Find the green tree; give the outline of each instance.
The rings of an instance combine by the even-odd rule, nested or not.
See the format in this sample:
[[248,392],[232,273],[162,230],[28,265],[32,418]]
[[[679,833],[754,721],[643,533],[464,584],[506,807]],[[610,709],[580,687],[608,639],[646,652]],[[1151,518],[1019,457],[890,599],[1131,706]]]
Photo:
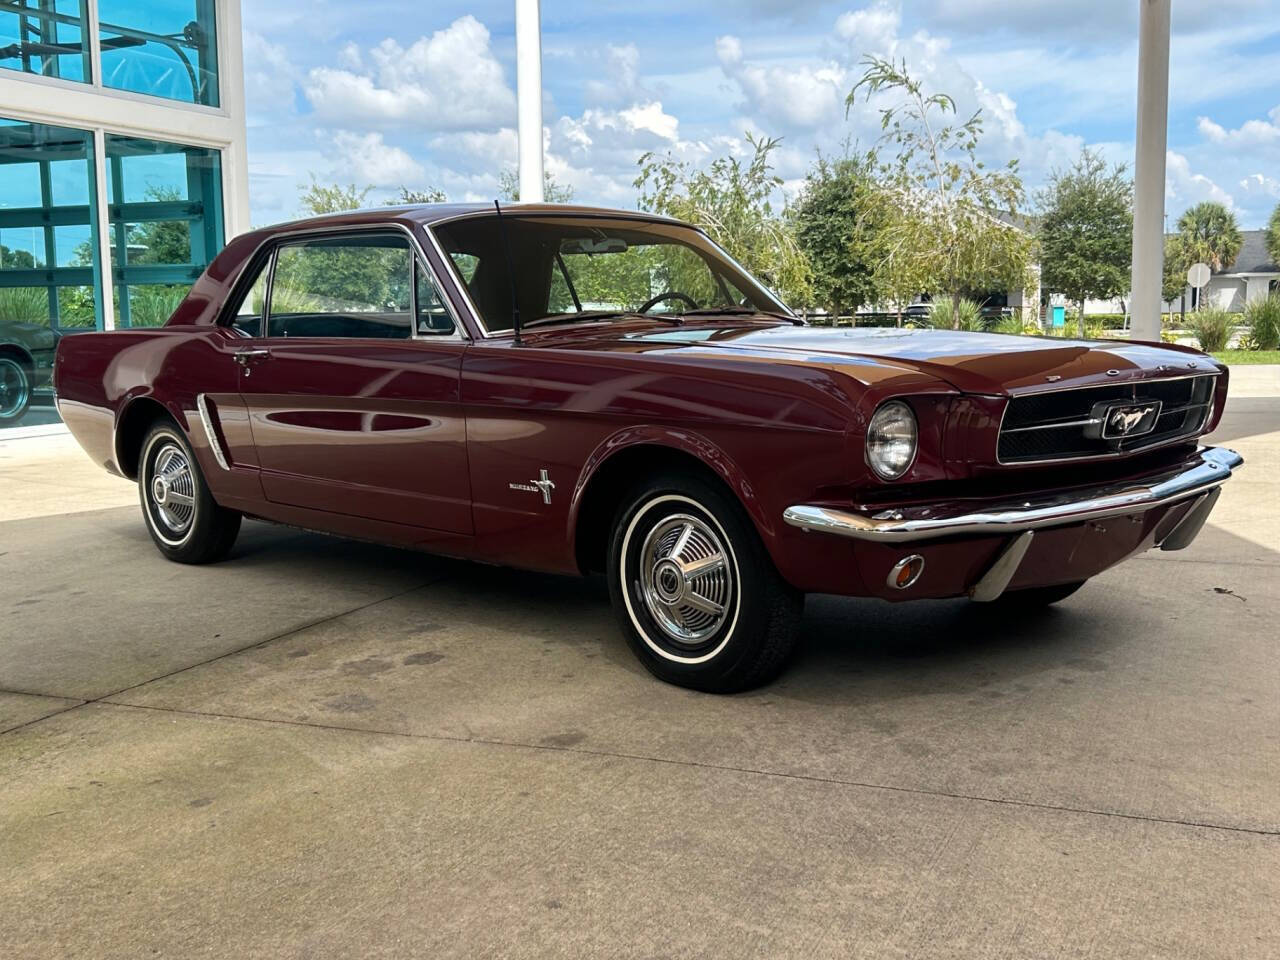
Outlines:
[[1131,282],[1133,186],[1122,165],[1109,169],[1100,156],[1086,149],[1068,170],[1055,170],[1038,198],[1041,211],[1039,237],[1044,288],[1062,294],[1079,305],[1080,333],[1085,336],[1084,304],[1087,299],[1111,299],[1125,294]]
[[385,205],[401,205],[447,203],[448,197],[445,191],[432,187],[422,190],[412,190],[402,185],[399,193],[391,198],[385,201]]
[[1187,271],[1190,265],[1180,238],[1177,234],[1166,236],[1164,253],[1162,285],[1162,300],[1169,303],[1181,298],[1183,302],[1183,311],[1185,315],[1185,295],[1187,284]]
[[1264,240],[1265,248],[1273,263],[1280,264],[1280,204],[1277,205],[1270,218],[1264,234]]
[[37,266],[35,257],[29,251],[18,249],[12,249],[0,243],[0,269],[33,269]]
[[797,244],[807,258],[811,273],[814,300],[835,317],[851,313],[861,306],[878,298],[877,269],[882,259],[882,235],[887,214],[875,176],[874,154],[854,154],[831,160],[820,155],[790,211]]
[[981,110],[962,123],[952,121],[957,109],[954,99],[945,93],[926,94],[922,83],[909,74],[906,64],[871,56],[864,60],[865,72],[846,97],[846,107],[851,110],[863,90],[868,100],[884,94],[896,94],[896,99],[880,110],[884,140],[896,147],[896,158],[881,169],[896,212],[887,225],[887,241],[900,257],[915,261],[913,270],[899,270],[903,275],[920,274],[930,291],[951,296],[952,316],[959,317],[959,301],[966,292],[1025,286],[1035,239],[1012,223],[1026,197],[1015,159],[1002,168],[990,171],[976,155],[983,133]]
[[368,195],[373,190],[372,186],[357,187],[354,183],[345,185],[339,184],[321,184],[313,172],[309,185],[300,191],[300,208],[305,215],[319,215],[357,209],[363,206]]
[[673,217],[699,226],[749,271],[769,284],[788,302],[802,304],[809,303],[809,266],[791,228],[790,218],[775,209],[773,200],[783,181],[773,173],[770,154],[780,142],[776,139],[757,138],[748,133],[746,138],[752,152],[748,162],[732,156],[720,156],[704,168],[697,168],[670,155],[648,152],[639,158],[640,171],[633,185],[640,191],[639,208]]
[[[568,203],[573,200],[574,192],[572,186],[559,184],[550,172],[544,170],[544,203]],[[499,174],[499,198],[511,202],[519,202],[519,180],[518,171],[513,168],[506,168]]]
[[1206,201],[1188,208],[1178,220],[1178,233],[1189,263],[1203,262],[1209,265],[1213,271],[1218,272],[1228,269],[1233,265],[1243,244],[1243,238],[1234,214],[1221,203]]
[[[130,226],[127,233],[128,257],[130,264],[186,264],[191,262],[190,223],[185,220],[148,221]],[[183,191],[172,187],[148,187],[144,194],[148,202],[178,202],[184,199]]]

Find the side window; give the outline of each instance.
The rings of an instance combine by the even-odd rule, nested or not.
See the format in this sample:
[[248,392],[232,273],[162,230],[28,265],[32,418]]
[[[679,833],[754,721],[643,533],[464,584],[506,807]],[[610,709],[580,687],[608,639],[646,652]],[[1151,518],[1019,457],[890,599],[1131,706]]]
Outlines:
[[479,258],[474,254],[458,252],[452,252],[451,257],[455,266],[465,283],[470,285],[479,265]]
[[262,321],[266,295],[267,280],[269,273],[269,260],[260,267],[257,276],[249,290],[243,298],[230,322],[229,326],[238,333],[246,337],[256,337],[262,335]]
[[316,238],[282,245],[277,252],[269,302],[269,336],[276,337],[409,338],[412,334],[411,306],[415,264],[407,239],[397,234],[370,233],[353,236]]
[[455,329],[454,321],[445,304],[443,297],[432,275],[421,263],[416,263],[415,268],[417,287],[416,295],[417,303],[417,330],[419,335],[446,335],[454,333]]

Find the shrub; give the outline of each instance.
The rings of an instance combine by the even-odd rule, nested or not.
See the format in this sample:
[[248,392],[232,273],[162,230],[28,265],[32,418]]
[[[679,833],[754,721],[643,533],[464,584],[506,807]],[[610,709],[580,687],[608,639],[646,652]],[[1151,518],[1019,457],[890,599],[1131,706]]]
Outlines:
[[172,286],[139,286],[131,288],[129,292],[130,325],[134,327],[153,327],[163,325],[182,302],[189,288],[181,285]]
[[930,325],[936,329],[958,329],[964,331],[975,332],[987,330],[988,325],[982,315],[980,306],[974,301],[964,298],[959,299],[958,309],[953,317],[952,301],[947,298],[935,301],[930,312]]
[[1212,308],[1198,311],[1188,317],[1188,327],[1197,340],[1202,351],[1207,352],[1216,352],[1224,349],[1230,337],[1235,316],[1221,309]]
[[34,287],[18,287],[14,288],[0,288],[0,320],[15,322],[47,325],[50,320],[50,315],[48,295],[44,288]]
[[1126,315],[1121,313],[1112,313],[1108,314],[1098,314],[1086,315],[1086,324],[1096,324],[1107,329],[1123,329],[1125,325]]
[[1252,301],[1246,305],[1243,318],[1248,331],[1250,349],[1261,350],[1275,350],[1280,348],[1280,294],[1273,294],[1265,298]]

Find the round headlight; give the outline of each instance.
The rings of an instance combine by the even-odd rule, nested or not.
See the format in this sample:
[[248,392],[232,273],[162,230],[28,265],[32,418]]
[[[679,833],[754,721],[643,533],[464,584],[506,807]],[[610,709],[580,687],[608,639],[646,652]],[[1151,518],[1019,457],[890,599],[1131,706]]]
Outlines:
[[872,417],[867,431],[866,448],[866,461],[881,478],[889,480],[897,479],[906,473],[914,460],[917,451],[918,435],[916,420],[910,407],[902,401],[891,401],[882,405]]

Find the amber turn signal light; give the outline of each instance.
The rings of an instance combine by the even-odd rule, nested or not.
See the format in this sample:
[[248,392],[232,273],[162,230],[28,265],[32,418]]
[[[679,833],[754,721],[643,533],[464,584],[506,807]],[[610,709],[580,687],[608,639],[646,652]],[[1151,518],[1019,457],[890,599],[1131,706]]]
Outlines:
[[901,559],[892,567],[886,579],[887,585],[895,589],[906,589],[914,584],[919,578],[923,572],[925,564],[924,558],[919,555],[911,555]]

